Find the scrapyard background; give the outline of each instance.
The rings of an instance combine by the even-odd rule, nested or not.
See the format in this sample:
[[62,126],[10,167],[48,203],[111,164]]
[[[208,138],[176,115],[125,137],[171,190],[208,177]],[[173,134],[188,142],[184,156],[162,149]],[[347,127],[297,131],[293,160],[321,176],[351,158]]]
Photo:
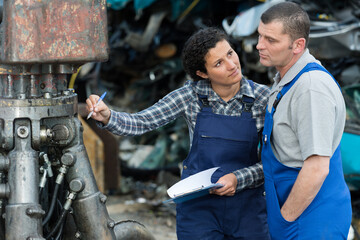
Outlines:
[[[181,65],[180,55],[183,44],[194,31],[204,26],[217,26],[223,29],[230,35],[232,43],[240,58],[244,76],[259,83],[271,85],[275,71],[261,66],[256,49],[257,37],[256,30],[261,12],[271,5],[283,0],[267,1],[243,0],[140,0],[108,0],[108,21],[110,56],[108,62],[85,64],[81,69],[73,86],[79,96],[79,102],[84,102],[87,96],[93,93],[101,95],[105,91],[109,92],[105,102],[117,111],[136,112],[150,106],[171,91],[182,86],[187,79]],[[353,197],[354,216],[358,217],[358,193],[360,186],[360,39],[360,1],[354,0],[337,1],[333,0],[320,0],[315,2],[308,0],[296,0],[308,12],[312,22],[309,49],[333,75],[341,85],[347,108],[347,120],[341,147],[343,159],[344,174]],[[140,179],[149,179],[160,171],[164,170],[179,175],[181,161],[186,158],[189,148],[188,130],[184,119],[178,119],[169,125],[138,137],[122,137],[118,139],[119,154],[118,158],[121,163],[121,175],[136,177]]]

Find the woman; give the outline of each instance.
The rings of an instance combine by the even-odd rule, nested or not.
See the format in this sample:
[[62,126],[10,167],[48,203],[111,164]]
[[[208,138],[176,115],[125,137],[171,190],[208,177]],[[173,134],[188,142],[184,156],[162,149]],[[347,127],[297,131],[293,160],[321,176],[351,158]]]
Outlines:
[[258,133],[263,126],[265,109],[269,91],[267,87],[245,80],[242,76],[240,62],[237,54],[230,45],[227,35],[220,29],[211,27],[200,30],[191,36],[185,44],[182,53],[183,66],[187,74],[192,78],[182,87],[170,93],[152,106],[138,113],[130,114],[111,110],[101,101],[98,106],[94,106],[100,96],[92,95],[86,100],[88,111],[94,111],[92,118],[102,123],[103,128],[120,135],[138,135],[160,127],[179,117],[184,117],[188,125],[191,145],[190,153],[183,163],[182,179],[201,171],[214,167],[221,167],[212,175],[212,181],[220,183],[224,186],[212,191],[210,195],[177,204],[177,235],[179,240],[200,239],[269,239],[266,216],[262,166],[257,157],[258,142]]

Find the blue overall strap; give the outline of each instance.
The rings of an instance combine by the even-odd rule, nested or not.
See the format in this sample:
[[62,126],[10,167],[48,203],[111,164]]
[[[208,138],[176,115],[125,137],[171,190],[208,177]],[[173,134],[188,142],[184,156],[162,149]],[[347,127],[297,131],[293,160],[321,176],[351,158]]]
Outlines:
[[210,105],[209,104],[208,98],[207,95],[203,95],[199,94],[198,95],[200,101],[200,105],[201,111],[210,112],[212,112],[212,109]]
[[[251,117],[252,116],[252,112],[251,109],[253,105],[254,101],[254,99],[250,97],[243,95],[242,99],[241,100],[243,104],[244,110],[243,108],[243,112],[247,112],[251,113]],[[253,91],[254,91],[254,82],[251,80],[246,80],[250,85]]]
[[295,83],[303,73],[313,70],[316,70],[323,71],[329,74],[334,80],[339,87],[340,89],[340,86],[336,80],[334,78],[331,73],[328,72],[325,68],[318,64],[314,62],[310,63],[309,63],[295,76],[292,81],[284,85],[284,86],[278,94],[274,102],[271,114],[275,114],[274,113],[276,110],[276,108],[279,103],[281,99],[285,94]]
[[[201,111],[213,112],[212,111],[212,109],[210,105],[209,106],[208,96],[206,95],[198,94],[198,95],[200,102]],[[252,113],[251,109],[253,105],[254,101],[254,99],[250,97],[244,95],[241,100],[243,104],[244,110],[243,108],[243,112],[250,112],[252,117]],[[252,89],[253,91],[254,89],[254,82],[251,80],[246,80],[250,85]]]

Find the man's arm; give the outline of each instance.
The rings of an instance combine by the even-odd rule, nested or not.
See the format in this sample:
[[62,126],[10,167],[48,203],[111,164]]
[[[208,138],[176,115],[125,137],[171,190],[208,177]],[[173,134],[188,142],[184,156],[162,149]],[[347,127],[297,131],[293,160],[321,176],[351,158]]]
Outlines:
[[305,210],[311,203],[316,196],[320,189],[329,172],[330,157],[314,155],[306,159],[304,162],[302,169],[301,169],[293,187],[290,192],[289,196],[281,208],[281,213],[285,220],[289,221],[293,221],[297,219]]

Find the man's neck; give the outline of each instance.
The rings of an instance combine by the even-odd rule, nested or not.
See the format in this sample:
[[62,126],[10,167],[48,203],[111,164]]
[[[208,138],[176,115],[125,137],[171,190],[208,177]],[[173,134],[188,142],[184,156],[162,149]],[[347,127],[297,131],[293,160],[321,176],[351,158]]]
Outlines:
[[280,75],[280,79],[279,81],[283,78],[288,71],[301,57],[305,51],[305,50],[299,54],[294,55],[292,59],[291,59],[287,65],[279,67],[276,67],[276,68]]

